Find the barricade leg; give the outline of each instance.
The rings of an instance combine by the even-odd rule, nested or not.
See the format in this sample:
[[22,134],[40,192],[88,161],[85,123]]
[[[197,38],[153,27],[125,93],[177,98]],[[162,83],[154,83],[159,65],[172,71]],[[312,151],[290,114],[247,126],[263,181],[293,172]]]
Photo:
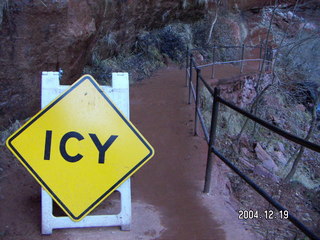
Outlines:
[[97,227],[103,227],[120,226],[122,231],[129,231],[131,228],[131,189],[130,178],[115,190],[120,192],[121,210],[119,214],[113,215],[89,215],[85,217],[85,218],[78,222],[72,221],[68,216],[57,217],[53,215],[53,201],[49,194],[45,190],[41,189],[41,193],[42,199],[41,203],[42,205],[42,234],[49,235],[53,233],[53,229],[72,228]]

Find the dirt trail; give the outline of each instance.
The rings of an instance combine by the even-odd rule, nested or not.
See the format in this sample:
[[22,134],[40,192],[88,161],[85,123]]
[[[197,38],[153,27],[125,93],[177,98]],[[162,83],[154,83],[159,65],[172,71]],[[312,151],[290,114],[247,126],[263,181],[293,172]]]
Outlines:
[[197,197],[197,192],[202,191],[196,183],[204,179],[207,145],[201,138],[193,136],[193,107],[186,104],[187,98],[187,89],[184,85],[184,72],[173,67],[169,67],[156,73],[152,78],[134,86],[131,90],[131,100],[132,120],[155,148],[156,156],[133,178],[133,184],[134,197],[160,207],[163,219],[162,223],[167,230],[163,234],[160,239],[224,239],[224,234],[217,223],[211,218],[210,214]]

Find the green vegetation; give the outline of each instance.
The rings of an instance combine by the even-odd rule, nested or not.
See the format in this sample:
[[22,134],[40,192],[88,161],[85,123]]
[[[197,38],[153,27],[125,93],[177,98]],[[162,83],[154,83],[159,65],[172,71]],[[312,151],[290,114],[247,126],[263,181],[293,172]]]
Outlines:
[[[201,48],[201,54],[204,58],[204,60],[208,60],[212,58],[212,45],[226,43],[233,44],[237,44],[237,41],[227,33],[229,26],[225,26],[225,22],[226,16],[215,24],[212,40],[207,41],[210,29],[207,27],[211,25],[211,16],[207,15],[203,20],[190,24],[182,23],[176,23],[165,26],[164,28],[151,31],[141,31],[134,42],[129,47],[129,51],[123,51],[122,46],[117,43],[117,37],[115,32],[110,32],[101,38],[93,52],[90,60],[84,70],[84,73],[90,73],[98,79],[103,79],[110,78],[112,71],[124,71],[129,72],[131,81],[138,81],[150,76],[152,72],[165,65],[171,62],[181,65],[185,64],[185,58],[187,49],[197,48]],[[229,59],[236,54],[234,49],[221,49],[217,54],[217,60]],[[200,1],[199,4],[203,4],[208,1]],[[223,36],[222,42],[218,41]]]
[[[98,79],[110,78],[111,72],[120,71],[125,71],[129,72],[131,81],[138,81],[150,76],[152,72],[172,61],[178,64],[183,64],[185,60],[185,55],[188,47],[193,47],[193,33],[189,25],[177,23],[169,25],[161,29],[152,31],[151,32],[143,31],[137,36],[136,40],[131,47],[131,52],[127,53],[117,53],[119,49],[114,33],[110,33],[102,38],[99,42],[98,47],[94,49],[90,63],[85,67],[84,72],[91,74]],[[114,54],[114,57],[103,59],[103,52],[105,49],[109,49],[107,55]],[[110,52],[113,48],[115,52]]]

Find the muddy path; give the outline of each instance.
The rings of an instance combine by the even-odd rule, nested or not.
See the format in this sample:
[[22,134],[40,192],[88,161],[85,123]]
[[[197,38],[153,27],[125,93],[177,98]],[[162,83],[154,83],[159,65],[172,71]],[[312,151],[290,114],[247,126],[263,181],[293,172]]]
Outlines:
[[134,178],[134,196],[153,205],[160,207],[164,226],[166,230],[160,239],[224,239],[224,234],[218,223],[211,218],[208,211],[197,198],[197,192],[202,190],[195,184],[204,179],[207,146],[203,139],[193,136],[194,114],[193,105],[187,105],[187,90],[184,79],[184,72],[170,66],[166,70],[158,71],[152,78],[134,86],[131,92],[132,120],[154,147],[156,152],[155,157]]

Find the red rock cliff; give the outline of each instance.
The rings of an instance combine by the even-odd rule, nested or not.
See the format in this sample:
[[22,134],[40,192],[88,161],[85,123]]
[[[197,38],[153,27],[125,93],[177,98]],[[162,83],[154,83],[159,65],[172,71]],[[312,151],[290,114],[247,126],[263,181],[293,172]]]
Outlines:
[[[0,126],[6,126],[15,119],[23,119],[32,115],[40,109],[40,80],[42,71],[53,71],[61,68],[65,71],[63,82],[70,84],[79,77],[94,45],[99,37],[111,33],[115,36],[119,47],[125,50],[129,48],[140,30],[148,30],[161,27],[176,20],[187,21],[191,22],[202,17],[208,10],[216,7],[213,0],[207,6],[198,4],[199,0],[186,1],[154,0],[145,1],[141,0],[120,0],[116,1],[104,0],[18,0],[9,2],[9,6],[4,7],[2,22],[0,28]],[[235,1],[223,1],[224,5],[229,8],[244,9],[259,7],[270,3],[268,1],[233,0]],[[1,4],[5,1],[0,0]]]
[[0,30],[0,126],[5,126],[15,119],[22,119],[32,115],[40,109],[40,80],[42,71],[52,71],[62,68],[65,72],[63,81],[70,84],[79,77],[90,53],[98,37],[112,31],[117,37],[122,40],[117,43],[126,49],[134,39],[138,31],[142,29],[146,30],[163,26],[167,23],[176,19],[191,20],[196,13],[201,17],[203,7],[193,5],[188,8],[183,8],[181,1],[136,1],[124,0],[118,1],[96,0],[58,0],[52,1],[44,0],[40,1],[19,0],[11,2],[4,10],[3,19]]

